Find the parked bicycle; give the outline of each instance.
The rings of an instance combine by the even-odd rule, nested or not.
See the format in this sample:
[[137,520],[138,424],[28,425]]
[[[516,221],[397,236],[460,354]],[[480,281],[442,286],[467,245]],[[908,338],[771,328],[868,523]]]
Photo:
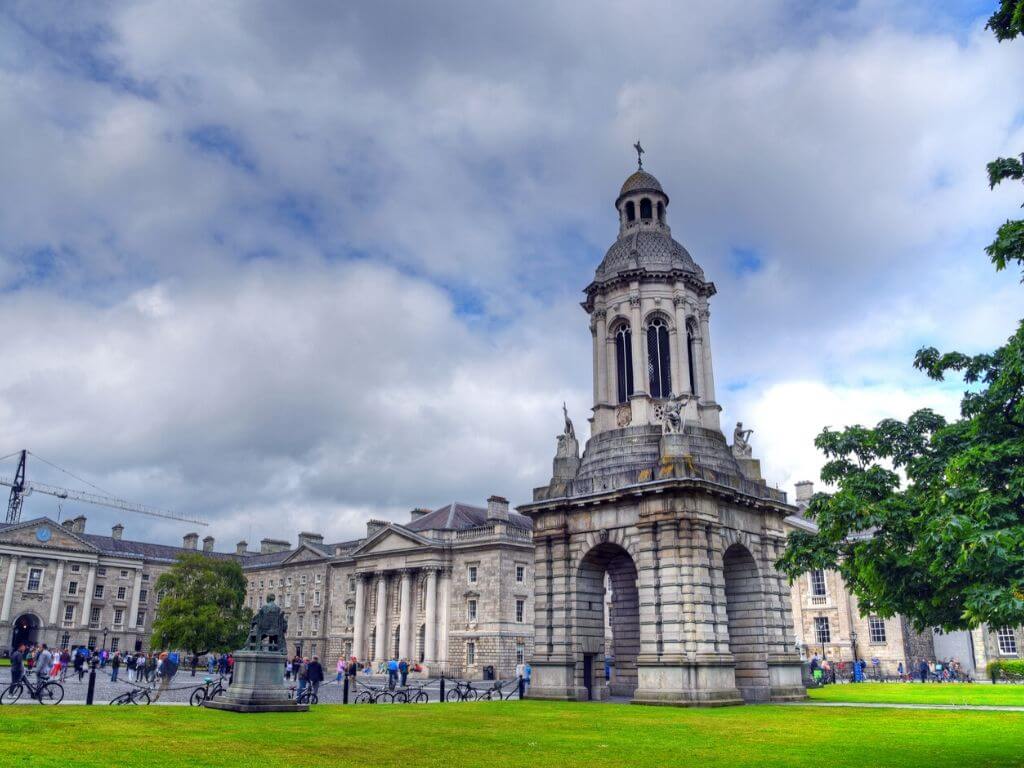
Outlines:
[[35,700],[44,705],[55,705],[60,703],[64,696],[64,688],[58,683],[49,681],[33,684],[27,675],[19,681],[8,686],[0,695],[0,704],[13,704],[26,692]]
[[128,691],[116,697],[109,702],[110,705],[148,705],[152,702],[149,693],[149,688],[137,688],[133,687]]
[[[318,696],[313,690],[312,686],[307,686],[295,697],[296,703],[301,704],[312,705],[318,703]],[[295,689],[291,687],[290,692],[294,693]]]
[[[510,681],[496,681],[491,688],[485,690],[479,693],[478,700],[511,700],[513,697],[518,698],[519,688],[517,679]],[[507,692],[505,690],[505,686],[511,684]]]
[[209,677],[204,679],[204,683],[193,690],[189,700],[190,706],[200,706],[205,701],[214,699],[217,696],[226,692],[222,676],[215,681]]
[[412,686],[392,692],[391,698],[394,703],[425,703],[429,702],[429,695],[423,687],[418,687]]
[[448,702],[463,701],[476,701],[484,692],[480,691],[473,686],[471,681],[467,681],[455,680],[453,686],[448,689],[444,698]]

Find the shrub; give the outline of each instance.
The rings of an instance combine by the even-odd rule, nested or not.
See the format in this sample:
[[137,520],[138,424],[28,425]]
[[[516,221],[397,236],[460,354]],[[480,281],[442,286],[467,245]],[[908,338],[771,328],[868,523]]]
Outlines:
[[1024,660],[999,660],[988,663],[988,674],[994,681],[1004,677],[1011,680],[1024,680]]

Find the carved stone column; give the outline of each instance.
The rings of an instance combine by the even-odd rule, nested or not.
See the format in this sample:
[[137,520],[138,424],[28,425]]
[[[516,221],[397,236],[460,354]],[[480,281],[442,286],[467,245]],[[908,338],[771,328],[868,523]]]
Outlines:
[[377,594],[374,662],[386,660],[387,638],[387,577],[385,572],[379,572],[377,576]]
[[702,361],[704,392],[704,399],[708,402],[715,403],[715,389],[711,350],[709,324],[710,312],[706,307],[699,312],[700,333],[702,340]]
[[0,607],[0,621],[6,621],[10,619],[10,614],[12,605],[15,582],[17,574],[17,569],[19,558],[16,554],[10,557],[7,578],[5,584],[2,607]]
[[82,611],[81,626],[88,628],[90,623],[90,617],[93,598],[95,590],[95,584],[97,565],[91,564],[88,571],[85,594]]
[[676,342],[672,351],[675,363],[673,367],[673,384],[674,394],[688,394],[692,392],[689,376],[686,322],[686,316],[685,297],[678,295],[673,298],[675,324],[676,328]]
[[595,359],[594,374],[595,380],[594,391],[595,397],[595,405],[606,403],[611,400],[608,393],[610,383],[607,377],[608,368],[606,359],[607,351],[607,334],[606,313],[605,309],[595,309],[593,313],[594,323],[594,339]]
[[62,594],[64,571],[64,560],[59,560],[55,580],[52,586],[53,591],[49,615],[48,623],[54,626],[57,622],[60,599]]
[[356,592],[355,597],[354,620],[352,654],[360,661],[365,661],[365,628],[366,624],[365,617],[366,604],[365,595],[365,578],[360,574],[355,574],[355,581]]
[[411,587],[412,577],[412,570],[406,569],[401,571],[400,594],[399,639],[399,656],[407,660],[411,659],[412,619]]
[[141,595],[142,579],[143,573],[141,568],[136,570],[130,607],[130,611],[127,624],[130,627],[137,627],[137,619]]
[[437,620],[437,570],[432,568],[428,570],[425,586],[426,591],[425,604],[425,625],[424,660],[428,667],[436,662],[437,644],[436,646],[437,630],[436,624]]

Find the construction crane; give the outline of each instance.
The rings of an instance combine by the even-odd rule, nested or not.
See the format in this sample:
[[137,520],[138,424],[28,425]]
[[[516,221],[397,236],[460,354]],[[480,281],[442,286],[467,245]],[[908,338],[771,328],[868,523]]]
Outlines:
[[[26,480],[26,462],[29,451],[21,450],[17,471],[13,478],[0,477],[0,485],[11,487],[6,522],[10,524],[20,522],[24,497],[36,492],[52,496],[62,500],[72,500],[153,517],[183,521],[198,525],[205,526],[209,524],[195,516],[175,513],[169,511],[131,502],[111,496],[60,487]],[[74,477],[71,473],[34,454],[31,454],[42,461]],[[93,484],[75,477],[88,485]]]

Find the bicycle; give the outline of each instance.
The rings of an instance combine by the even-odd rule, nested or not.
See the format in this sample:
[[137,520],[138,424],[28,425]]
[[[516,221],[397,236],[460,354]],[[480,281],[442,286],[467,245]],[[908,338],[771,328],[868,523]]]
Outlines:
[[518,697],[519,689],[518,680],[509,681],[512,685],[506,695],[504,689],[507,683],[504,681],[496,681],[492,687],[479,695],[479,700],[490,700],[493,698],[498,701],[505,700],[510,700],[514,697]]
[[405,687],[407,688],[396,690],[391,696],[393,703],[427,703],[429,700],[429,694],[421,687]]
[[133,688],[126,692],[116,697],[109,702],[109,705],[138,705],[142,704],[149,705],[151,701],[148,688]]
[[190,697],[189,702],[190,706],[201,706],[206,700],[211,700],[217,696],[226,692],[226,688],[223,684],[223,678],[222,677],[214,681],[210,678],[206,678],[203,684],[194,689]]
[[296,698],[296,702],[299,704],[314,705],[318,703],[318,696],[312,686],[308,686],[301,691]]
[[51,681],[38,682],[34,685],[28,677],[24,677],[17,682],[10,684],[0,695],[0,704],[12,704],[20,698],[23,692],[28,691],[32,698],[36,699],[41,705],[58,705],[64,697],[64,688],[58,683]]
[[482,693],[475,688],[470,681],[455,680],[455,685],[446,692],[445,700],[448,702],[463,701],[476,701]]

